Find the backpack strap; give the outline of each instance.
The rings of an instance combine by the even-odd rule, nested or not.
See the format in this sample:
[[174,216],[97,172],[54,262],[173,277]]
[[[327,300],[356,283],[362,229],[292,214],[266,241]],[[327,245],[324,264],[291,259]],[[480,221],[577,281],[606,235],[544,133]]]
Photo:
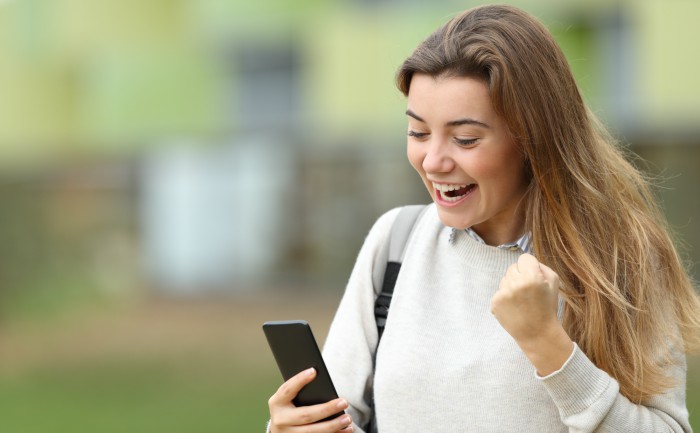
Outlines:
[[[402,207],[393,223],[389,237],[376,258],[373,271],[373,281],[376,293],[378,287],[382,287],[375,301],[374,311],[378,332],[378,341],[381,339],[385,326],[394,289],[401,266],[405,252],[405,247],[419,217],[427,207],[426,205],[413,205]],[[378,285],[381,278],[381,286]]]

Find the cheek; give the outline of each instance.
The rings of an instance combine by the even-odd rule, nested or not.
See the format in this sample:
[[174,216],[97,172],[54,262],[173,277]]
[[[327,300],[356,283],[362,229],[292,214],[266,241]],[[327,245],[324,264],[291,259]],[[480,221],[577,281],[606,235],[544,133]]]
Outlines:
[[473,154],[471,158],[463,158],[459,163],[460,170],[466,173],[478,183],[498,179],[500,175],[497,165],[494,161],[488,158],[484,158]]
[[504,156],[505,159],[499,164],[494,164],[484,168],[483,174],[489,179],[491,184],[503,194],[510,195],[514,193],[519,193],[526,185],[524,173],[523,160],[519,154],[509,154]]
[[410,163],[413,167],[418,173],[422,174],[424,170],[422,166],[424,156],[420,150],[417,146],[408,144],[407,149],[407,156]]
[[479,183],[481,187],[490,190],[500,190],[502,193],[512,189],[520,189],[524,177],[523,172],[522,159],[521,155],[505,154],[484,158],[475,158],[469,161],[465,161],[461,166],[464,171],[468,173]]

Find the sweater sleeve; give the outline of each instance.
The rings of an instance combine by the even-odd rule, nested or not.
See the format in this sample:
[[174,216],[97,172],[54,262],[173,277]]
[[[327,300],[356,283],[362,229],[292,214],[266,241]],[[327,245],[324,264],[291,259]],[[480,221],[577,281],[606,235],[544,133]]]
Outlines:
[[541,379],[545,387],[559,410],[561,419],[568,427],[570,432],[617,432],[653,433],[670,432],[692,432],[689,422],[689,416],[685,402],[686,362],[684,356],[679,357],[679,364],[674,366],[673,376],[678,385],[664,394],[653,397],[643,405],[633,403],[619,392],[619,384],[605,372],[594,365],[576,345],[571,356],[561,369]]
[[397,208],[386,213],[379,218],[367,236],[358,256],[341,301],[332,323],[324,345],[323,354],[326,363],[339,396],[347,400],[349,404],[348,412],[353,417],[355,432],[363,433],[372,416],[372,385],[374,373],[374,356],[378,340],[374,309],[375,293],[373,285],[373,266],[382,246],[386,242],[399,209]]

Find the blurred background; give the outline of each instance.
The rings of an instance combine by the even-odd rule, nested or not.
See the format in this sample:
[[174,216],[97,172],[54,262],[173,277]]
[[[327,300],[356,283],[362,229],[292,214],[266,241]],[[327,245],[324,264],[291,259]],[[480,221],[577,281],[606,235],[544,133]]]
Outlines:
[[[264,320],[308,319],[321,343],[365,234],[377,216],[395,206],[430,199],[405,160],[405,101],[393,84],[395,69],[422,39],[457,12],[477,4],[473,1],[363,0],[0,0],[0,411],[3,433],[63,432],[262,432],[267,419],[267,398],[282,383],[259,327]],[[648,162],[642,167],[659,180],[659,195],[695,278],[700,255],[700,53],[695,45],[700,38],[700,3],[694,0],[576,1],[512,1],[540,18],[560,42],[590,105],[622,141]],[[688,404],[694,428],[700,428],[700,361],[692,358],[689,367]]]

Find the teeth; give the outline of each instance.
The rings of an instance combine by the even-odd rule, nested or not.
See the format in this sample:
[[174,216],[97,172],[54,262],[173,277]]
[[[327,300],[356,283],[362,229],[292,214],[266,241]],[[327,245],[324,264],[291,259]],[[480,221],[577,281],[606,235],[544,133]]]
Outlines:
[[444,201],[449,202],[455,202],[461,198],[463,196],[451,197],[450,197],[443,195],[441,197]]
[[437,190],[441,192],[441,199],[447,202],[455,202],[459,200],[471,191],[471,190],[462,195],[451,197],[443,193],[462,189],[475,184],[441,184],[433,183],[433,187]]
[[433,187],[437,190],[444,192],[452,191],[464,188],[472,184],[441,184],[433,183]]

